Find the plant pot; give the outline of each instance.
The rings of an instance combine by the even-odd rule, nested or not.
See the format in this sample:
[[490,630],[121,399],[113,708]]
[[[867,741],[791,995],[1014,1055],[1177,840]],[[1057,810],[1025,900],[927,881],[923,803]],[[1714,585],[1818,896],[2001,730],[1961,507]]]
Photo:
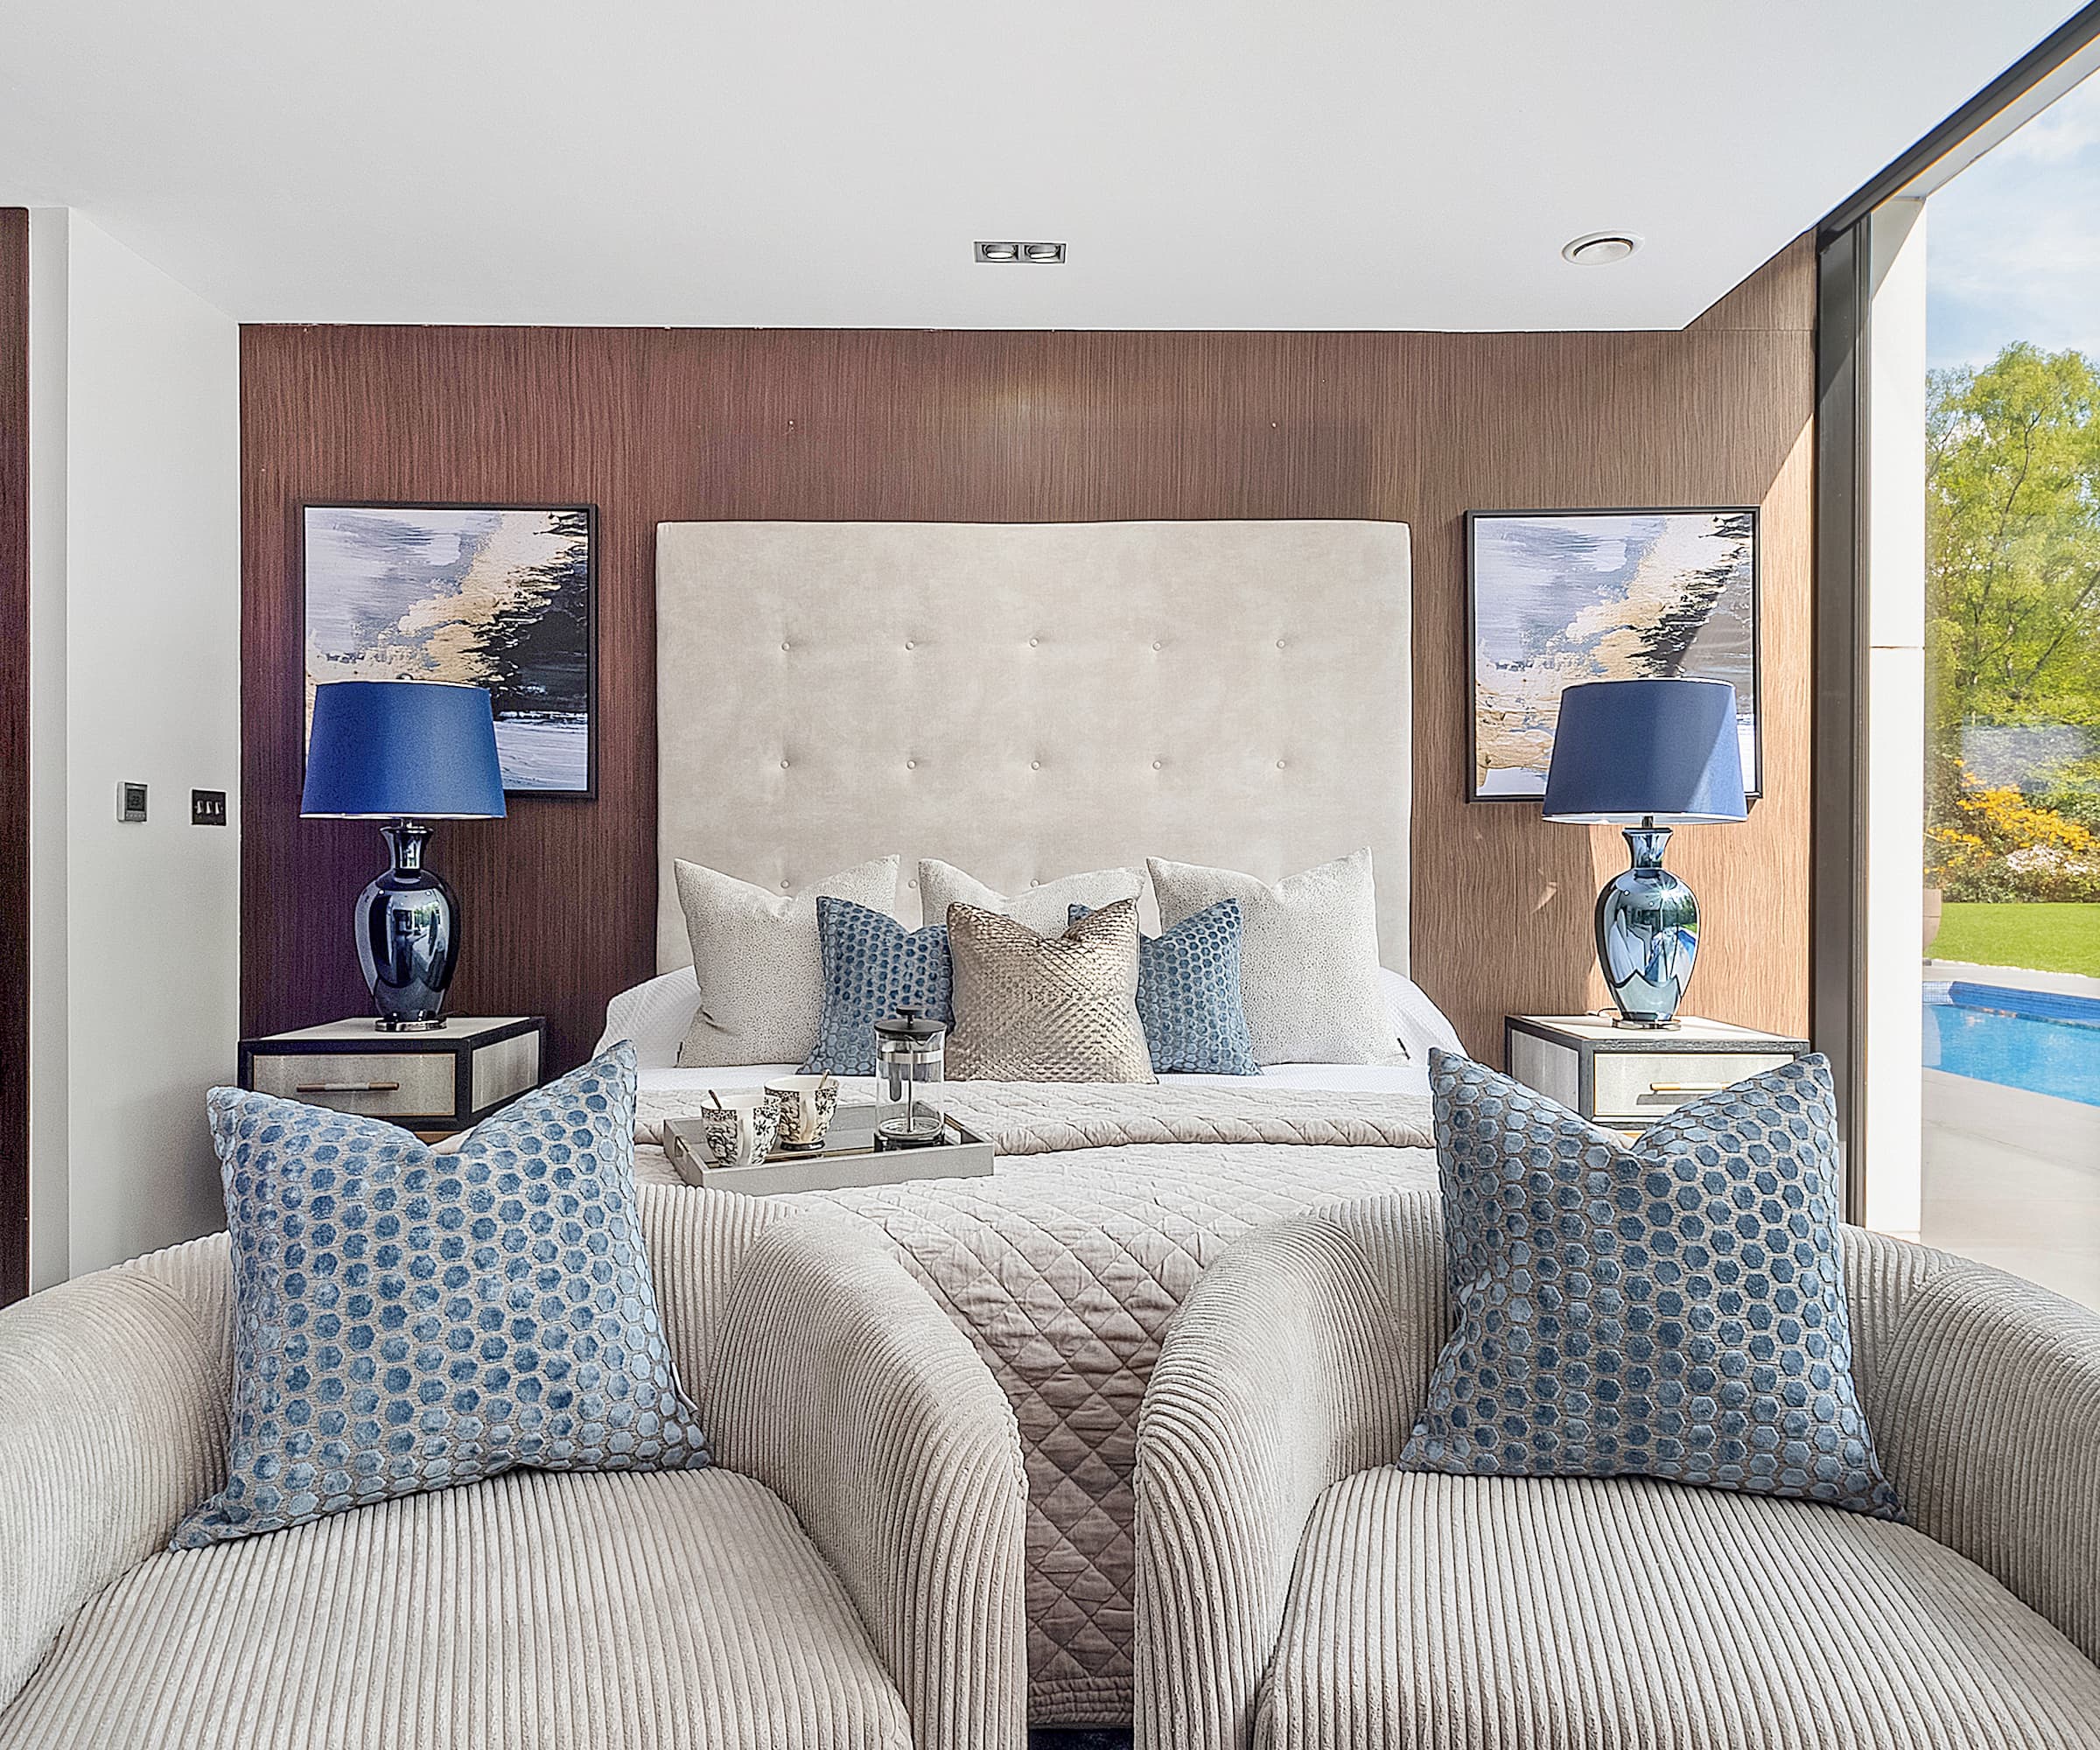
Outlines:
[[1923,951],[1928,956],[1942,927],[1943,914],[1943,892],[1941,888],[1927,886],[1923,890]]

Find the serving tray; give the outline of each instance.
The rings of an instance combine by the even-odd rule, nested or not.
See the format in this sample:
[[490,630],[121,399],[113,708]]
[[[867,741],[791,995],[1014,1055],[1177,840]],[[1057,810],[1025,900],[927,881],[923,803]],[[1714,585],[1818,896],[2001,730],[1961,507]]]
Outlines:
[[742,1167],[718,1167],[707,1160],[698,1119],[669,1119],[660,1126],[663,1146],[676,1171],[690,1185],[749,1194],[767,1195],[987,1176],[993,1172],[996,1156],[991,1143],[950,1116],[946,1123],[947,1142],[913,1148],[879,1149],[874,1145],[873,1103],[864,1102],[838,1105],[821,1150],[774,1150],[766,1161]]

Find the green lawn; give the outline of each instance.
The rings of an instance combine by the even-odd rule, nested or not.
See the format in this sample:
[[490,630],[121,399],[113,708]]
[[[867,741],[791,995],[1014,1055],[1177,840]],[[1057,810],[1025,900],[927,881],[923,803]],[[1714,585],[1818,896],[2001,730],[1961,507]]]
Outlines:
[[1945,906],[1942,928],[1929,951],[1932,957],[2036,970],[2100,976],[2100,904],[2046,903],[1950,903]]

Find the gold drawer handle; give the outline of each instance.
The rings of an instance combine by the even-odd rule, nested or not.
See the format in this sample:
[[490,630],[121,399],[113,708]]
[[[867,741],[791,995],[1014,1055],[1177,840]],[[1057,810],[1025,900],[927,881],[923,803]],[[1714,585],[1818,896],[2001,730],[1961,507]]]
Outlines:
[[295,1091],[300,1094],[326,1093],[378,1093],[399,1091],[401,1085],[398,1082],[328,1082],[296,1085]]
[[1733,1084],[1721,1082],[1650,1082],[1649,1092],[1656,1094],[1685,1093],[1698,1093],[1719,1091]]

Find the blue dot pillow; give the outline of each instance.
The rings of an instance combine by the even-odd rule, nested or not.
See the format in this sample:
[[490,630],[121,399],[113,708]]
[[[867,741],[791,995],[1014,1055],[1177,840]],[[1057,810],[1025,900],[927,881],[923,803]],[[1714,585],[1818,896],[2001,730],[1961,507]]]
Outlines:
[[212,1090],[208,1110],[225,1186],[234,1273],[234,1368],[227,1484],[178,1527],[172,1547],[192,1548],[294,1525],[374,1502],[484,1479],[516,1466],[572,1471],[698,1468],[709,1463],[709,1449],[672,1368],[637,1214],[633,1165],[636,1056],[626,1042],[483,1122],[456,1153],[438,1154],[397,1126],[228,1088]]
[[952,976],[948,931],[944,924],[928,924],[910,931],[887,914],[845,900],[819,896],[817,908],[822,977],[822,996],[816,1044],[801,1068],[804,1074],[873,1075],[876,1067],[873,1023],[907,1004],[930,1018],[948,1026],[953,1020]]
[[[1243,916],[1238,900],[1227,897],[1199,911],[1154,938],[1140,936],[1136,1004],[1154,1071],[1237,1075],[1262,1074],[1242,1003],[1241,967]],[[1069,909],[1072,922],[1088,914],[1088,907],[1074,904]]]
[[1885,1518],[1901,1519],[1855,1390],[1839,1223],[1834,1089],[1825,1059],[1808,1056],[1679,1108],[1630,1144],[1480,1064],[1436,1050],[1431,1073],[1454,1328],[1430,1381],[1424,1408],[1400,1461],[1407,1468],[1475,1474],[1607,1477],[1628,1474],[1822,1502]]

